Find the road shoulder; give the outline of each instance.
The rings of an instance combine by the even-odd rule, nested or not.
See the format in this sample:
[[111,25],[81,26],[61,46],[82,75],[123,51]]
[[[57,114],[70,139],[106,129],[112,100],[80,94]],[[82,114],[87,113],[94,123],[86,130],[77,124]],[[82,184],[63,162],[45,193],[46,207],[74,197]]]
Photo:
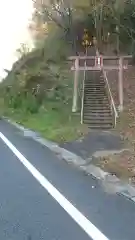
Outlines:
[[111,149],[107,151],[97,151],[93,152],[90,157],[85,159],[81,156],[80,156],[75,153],[70,151],[54,142],[52,142],[42,138],[39,134],[29,129],[27,129],[20,125],[8,119],[4,119],[4,120],[17,128],[22,132],[25,137],[31,138],[35,141],[45,146],[55,153],[59,159],[63,160],[70,164],[74,165],[86,173],[86,174],[91,175],[95,178],[101,181],[101,183],[105,191],[110,193],[111,194],[117,193],[118,194],[122,195],[131,200],[135,203],[135,187],[131,184],[127,182],[125,182],[121,180],[114,175],[101,169],[100,167],[94,165],[93,163],[93,159],[95,159],[99,157],[100,156],[106,156],[109,154],[120,153],[126,151],[124,150],[128,150],[119,145],[117,149]]

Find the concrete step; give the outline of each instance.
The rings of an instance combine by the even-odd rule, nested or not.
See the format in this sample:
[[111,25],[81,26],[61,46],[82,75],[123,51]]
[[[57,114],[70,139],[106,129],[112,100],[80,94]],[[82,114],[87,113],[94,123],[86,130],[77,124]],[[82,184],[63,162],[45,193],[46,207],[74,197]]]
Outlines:
[[97,97],[102,96],[103,98],[103,96],[108,98],[107,94],[106,93],[106,92],[101,91],[97,92],[93,91],[88,91],[90,92],[84,92],[84,96],[93,96]]
[[104,98],[108,99],[108,96],[104,94],[101,95],[99,94],[100,95],[96,94],[88,93],[90,94],[84,94],[84,98],[88,98],[97,99],[104,99]]
[[105,86],[105,82],[101,80],[99,81],[85,81],[86,86],[87,84],[90,85],[97,85],[104,84]]
[[103,125],[108,124],[106,125],[111,124],[112,124],[112,119],[110,120],[103,119],[105,120],[97,119],[92,120],[94,119],[90,119],[83,117],[85,118],[83,118],[86,123],[86,121],[90,123],[89,124],[91,123],[95,125]]
[[99,98],[101,99],[97,99],[87,98],[85,96],[84,101],[84,103],[99,104],[108,104],[109,106],[109,102],[108,99],[103,99]]
[[95,115],[99,114],[101,115],[102,114],[111,114],[111,109],[94,109],[84,108],[83,110],[84,114],[89,112],[91,114],[97,114]]
[[102,130],[108,130],[113,128],[113,125],[112,124],[110,125],[111,124],[102,126],[98,125],[95,125],[97,126],[90,124],[88,124],[84,122],[84,124],[87,124],[88,126],[88,128],[95,130],[97,129]]
[[101,112],[105,111],[103,112],[107,111],[105,112],[111,112],[111,109],[109,107],[99,106],[92,106],[88,105],[86,106],[85,104],[84,108],[84,112],[85,111],[89,112],[87,111],[92,112],[98,112],[96,111]]
[[106,129],[107,130],[108,129],[112,129],[113,128],[113,124],[112,123],[106,124],[95,124],[89,123],[89,122],[84,120],[83,123],[89,125],[87,126],[91,129],[101,129],[99,130]]
[[97,94],[101,93],[99,92],[106,93],[106,89],[104,88],[85,88],[84,91],[87,92],[93,92]]
[[104,84],[105,86],[105,82],[100,80],[101,81],[85,81],[85,85],[88,85],[86,84],[91,85],[97,85]]
[[84,91],[84,95],[88,94],[86,95],[90,94],[88,95],[92,94],[97,96],[101,94],[102,95],[106,95],[107,97],[107,93],[105,89],[104,88],[102,89],[97,89],[92,88],[88,89],[85,89]]
[[108,111],[109,112],[103,112],[105,113],[101,112],[97,112],[93,114],[94,113],[90,112],[84,111],[83,114],[84,116],[88,116],[91,117],[91,116],[96,118],[98,116],[102,118],[102,117],[106,118],[104,117],[110,117],[111,116],[112,118],[112,113]]
[[112,125],[112,120],[104,121],[99,120],[98,122],[98,120],[94,120],[86,119],[84,117],[84,122],[90,125],[96,125],[94,126],[98,125],[102,126],[107,125]]
[[97,98],[86,96],[85,95],[84,100],[89,102],[90,101],[95,103],[96,102],[100,102],[98,103],[103,102],[107,102],[109,105],[109,101],[108,98],[101,97]]
[[92,85],[88,86],[90,85],[84,85],[85,89],[101,89],[99,88],[103,89],[107,88],[103,85],[101,85],[95,86],[96,85],[90,86]]
[[87,101],[84,101],[84,106],[88,106],[86,105],[91,106],[101,106],[106,107],[106,106],[110,107],[109,103],[107,102],[102,102],[94,101],[88,100],[90,101],[85,100]]
[[96,96],[98,97],[92,97],[89,95],[85,95],[84,98],[84,100],[87,100],[93,102],[103,102],[104,101],[109,103],[109,101],[107,97],[106,96],[100,97]]
[[105,85],[103,84],[85,84],[84,87],[87,88],[105,88]]
[[101,101],[101,102],[106,101],[109,103],[109,101],[107,97],[103,96],[98,97],[92,96],[87,95],[87,96],[84,97],[84,99],[89,101],[90,100],[94,102]]
[[85,86],[84,90],[91,90],[89,89],[96,90],[106,90],[106,87],[104,86]]
[[106,112],[102,113],[104,112],[98,112],[94,113],[87,111],[89,112],[86,111],[82,113],[84,114],[82,115],[87,116],[91,116],[89,117],[93,116],[91,117],[97,117],[98,116],[102,118],[102,117],[106,118],[104,117],[110,117],[111,116],[112,118],[111,112]]
[[99,109],[95,111],[97,112],[93,112],[95,113],[93,114],[92,110],[84,109],[83,114],[83,115],[92,116],[102,116],[100,117],[105,116],[103,117],[108,116],[112,116],[112,112],[108,110],[104,111],[106,110],[103,111]]
[[99,114],[93,114],[89,112],[86,112],[83,114],[84,118],[94,119],[98,119],[97,118],[102,120],[105,119],[112,119],[112,115],[110,113],[101,115],[102,114],[97,113]]
[[103,124],[102,123],[98,123],[96,124],[93,122],[89,122],[89,121],[84,119],[83,122],[85,124],[90,125],[88,126],[93,126],[95,128],[112,128],[113,124],[112,122]]
[[105,106],[99,105],[101,106],[97,105],[99,106],[93,105],[85,105],[83,109],[84,109],[84,111],[92,113],[90,112],[99,112],[97,111],[101,112],[107,110],[105,111],[110,111],[111,113],[111,108],[108,106],[107,105]]
[[101,91],[97,93],[97,92],[92,91],[88,89],[86,90],[85,88],[84,95],[85,95],[98,97],[99,96],[104,96],[108,97],[106,92],[105,91]]
[[85,103],[84,105],[84,109],[88,109],[90,111],[92,109],[102,109],[100,110],[105,109],[111,109],[109,105],[107,104],[97,104]]
[[110,107],[110,105],[107,100],[106,102],[104,101],[98,100],[100,101],[96,100],[98,101],[94,100],[96,101],[91,101],[91,99],[87,100],[89,99],[84,99],[84,105],[87,106],[87,105],[90,106],[96,106],[94,105],[102,106],[106,107],[106,106]]
[[88,92],[84,92],[84,96],[94,96],[96,97],[100,96],[98,97],[103,96],[101,97],[105,96],[108,97],[106,93],[106,92],[101,91],[97,92],[93,91],[86,91]]
[[103,96],[107,96],[106,92],[100,91],[98,93],[94,91],[88,91],[86,92],[85,90],[84,95],[85,96],[96,96],[94,97]]
[[104,100],[108,102],[109,104],[109,102],[108,98],[104,96],[100,96],[98,97],[86,95],[84,98],[84,99],[89,101],[90,100],[97,101],[95,100],[100,101],[104,101]]
[[93,113],[89,111],[87,111],[83,112],[84,117],[85,116],[94,117],[96,118],[98,116],[102,118],[102,117],[106,118],[107,116],[107,118],[111,116],[112,118],[111,112],[107,112],[103,113],[102,112],[98,112],[94,113],[96,112]]
[[98,106],[102,105],[105,106],[103,105],[111,107],[110,106],[110,105],[108,101],[109,100],[105,100],[105,101],[102,99],[103,100],[99,99],[95,100],[91,99],[85,99],[84,97],[84,105],[92,105],[90,106],[100,105]]
[[100,98],[95,98],[97,99],[93,98],[85,97],[84,100],[84,105],[86,103],[91,104],[89,103],[94,104],[106,104],[110,106],[109,100],[108,99]]
[[95,118],[95,119],[90,118],[86,118],[84,115],[84,119],[83,117],[84,121],[88,121],[91,125],[91,122],[93,124],[94,122],[94,126],[96,124],[100,125],[103,124],[112,124],[112,118],[108,119],[99,119]]
[[97,97],[100,96],[104,96],[102,95],[107,96],[107,93],[103,90],[98,91],[92,90],[88,90],[90,91],[84,92],[84,96],[87,96],[85,95],[90,96],[92,95]]
[[[87,108],[82,109],[84,110],[84,114],[88,113],[86,114],[90,113],[91,114],[94,112],[98,113],[100,116],[100,113],[104,113],[111,115],[112,113],[110,109],[100,109],[102,108],[98,109],[100,108],[95,109]],[[101,115],[102,115],[103,114],[101,114]]]
[[95,112],[93,115],[93,112],[85,110],[83,113],[84,116],[91,116],[95,117],[99,116],[103,117],[101,116],[105,117],[112,116],[112,112],[111,111],[107,111],[103,113],[102,111],[97,111],[95,115]]
[[100,92],[106,92],[106,88],[104,87],[97,87],[99,88],[95,87],[86,87],[84,88],[85,92],[87,91],[91,92],[89,91],[94,92],[96,92],[98,94]]

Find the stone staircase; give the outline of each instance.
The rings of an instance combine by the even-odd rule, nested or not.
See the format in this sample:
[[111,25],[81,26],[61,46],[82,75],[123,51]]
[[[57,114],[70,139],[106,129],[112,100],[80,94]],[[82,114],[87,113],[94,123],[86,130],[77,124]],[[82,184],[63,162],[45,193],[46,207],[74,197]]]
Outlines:
[[113,118],[110,104],[108,95],[106,89],[106,85],[103,77],[102,76],[100,71],[92,71],[90,72],[86,72],[86,75],[84,85],[84,90],[83,109],[83,114],[82,119],[83,117],[83,123],[88,125],[90,128],[95,129],[109,129],[113,128]]

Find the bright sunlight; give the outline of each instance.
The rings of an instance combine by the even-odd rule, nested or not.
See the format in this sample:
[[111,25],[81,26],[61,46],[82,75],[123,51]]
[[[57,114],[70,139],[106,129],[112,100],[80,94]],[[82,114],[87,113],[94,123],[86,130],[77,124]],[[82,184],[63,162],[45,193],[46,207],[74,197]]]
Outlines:
[[16,0],[8,1],[10,0],[5,0],[0,2],[0,28],[1,32],[0,43],[0,79],[2,79],[5,75],[4,69],[11,69],[13,63],[17,60],[16,49],[19,48],[21,43],[33,44],[32,43],[27,28],[29,21],[31,17],[33,8],[32,4],[32,0]]

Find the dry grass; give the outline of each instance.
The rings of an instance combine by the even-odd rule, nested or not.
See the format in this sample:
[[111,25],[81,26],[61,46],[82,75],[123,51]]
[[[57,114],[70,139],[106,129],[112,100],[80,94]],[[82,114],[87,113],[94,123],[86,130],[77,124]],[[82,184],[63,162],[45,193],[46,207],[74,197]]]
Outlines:
[[[128,151],[124,151],[121,153],[102,158],[97,159],[97,160],[98,161],[94,162],[97,166],[99,166],[104,170],[113,174],[122,179],[130,181],[135,184],[135,67],[133,66],[128,69],[129,70],[124,70],[123,89],[124,87],[124,109],[123,113],[121,113],[120,117],[118,120],[117,125],[115,131],[121,135],[124,141],[125,140],[126,140],[128,148],[131,150]],[[116,71],[110,71],[108,74],[108,78],[111,88],[114,100],[115,100],[116,108],[119,104],[118,89],[118,72]]]
[[119,178],[126,180],[135,184],[135,156],[133,152],[129,151],[123,151],[123,152],[118,154],[112,155],[106,157],[98,158],[95,163],[95,160],[94,163],[95,165],[100,167],[104,170],[112,174],[117,176]]

